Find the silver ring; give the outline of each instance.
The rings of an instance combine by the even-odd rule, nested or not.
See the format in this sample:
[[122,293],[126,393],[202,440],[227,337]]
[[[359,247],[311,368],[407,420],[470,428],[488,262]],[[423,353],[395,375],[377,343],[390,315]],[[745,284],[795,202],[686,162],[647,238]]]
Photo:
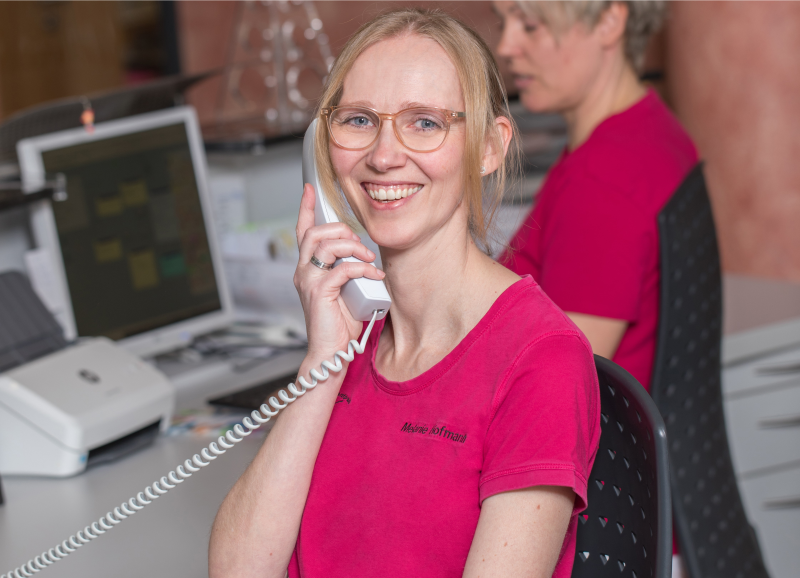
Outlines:
[[323,270],[331,270],[334,265],[325,263],[320,260],[314,255],[312,254],[310,261],[311,264]]

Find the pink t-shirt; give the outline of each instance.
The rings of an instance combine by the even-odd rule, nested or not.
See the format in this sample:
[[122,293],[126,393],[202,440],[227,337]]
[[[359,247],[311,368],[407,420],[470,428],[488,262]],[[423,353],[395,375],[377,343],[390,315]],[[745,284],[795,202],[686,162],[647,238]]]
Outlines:
[[656,341],[659,302],[659,251],[657,214],[698,160],[696,149],[687,134],[653,90],[628,109],[603,121],[583,144],[571,153],[566,149],[548,174],[533,210],[510,243],[511,250],[498,259],[517,274],[531,274],[555,303],[566,311],[624,320],[630,323],[612,360],[627,370],[649,391]]
[[497,493],[540,485],[558,485],[573,488],[577,498],[555,577],[568,578],[573,564],[577,515],[586,505],[587,482],[599,441],[599,391],[593,358],[587,340],[528,276],[505,291],[471,332],[434,367],[408,382],[391,382],[375,370],[374,357],[383,322],[376,324],[364,353],[351,362],[317,458],[289,577],[461,577],[478,520],[482,501]]

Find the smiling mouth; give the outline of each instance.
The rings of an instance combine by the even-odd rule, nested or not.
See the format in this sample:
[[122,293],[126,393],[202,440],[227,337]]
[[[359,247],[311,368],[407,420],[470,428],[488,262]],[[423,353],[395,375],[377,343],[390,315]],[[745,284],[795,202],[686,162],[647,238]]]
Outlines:
[[378,201],[393,201],[406,198],[416,193],[423,188],[423,185],[394,185],[388,186],[369,183],[364,183],[363,186],[372,199]]

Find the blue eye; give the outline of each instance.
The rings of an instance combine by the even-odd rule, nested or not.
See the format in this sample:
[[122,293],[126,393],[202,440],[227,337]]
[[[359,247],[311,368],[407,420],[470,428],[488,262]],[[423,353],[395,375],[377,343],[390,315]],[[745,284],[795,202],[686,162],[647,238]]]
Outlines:
[[437,123],[437,119],[432,118],[428,117],[419,117],[413,120],[412,126],[415,130],[427,132],[431,131],[435,131],[442,130],[445,123],[442,121]]
[[354,116],[344,121],[348,124],[351,124],[355,126],[362,127],[366,127],[370,125],[370,119],[364,116]]

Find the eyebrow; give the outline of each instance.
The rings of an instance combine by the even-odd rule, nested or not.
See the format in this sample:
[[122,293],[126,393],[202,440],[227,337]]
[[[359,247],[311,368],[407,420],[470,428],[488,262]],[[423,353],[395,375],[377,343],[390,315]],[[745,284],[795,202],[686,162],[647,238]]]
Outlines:
[[[401,103],[398,111],[392,111],[395,112],[410,108],[441,108],[450,110],[450,106],[438,106],[428,103],[423,103],[415,101],[405,101]],[[346,107],[352,106],[367,107],[365,108],[375,109],[374,105],[370,102],[361,100],[359,101],[355,101],[344,104],[338,105]]]
[[[519,5],[515,3],[509,8],[509,12],[513,15],[518,16],[524,13],[523,12]],[[499,18],[504,18],[504,14],[499,11],[496,6],[492,2],[491,8],[492,12]]]

